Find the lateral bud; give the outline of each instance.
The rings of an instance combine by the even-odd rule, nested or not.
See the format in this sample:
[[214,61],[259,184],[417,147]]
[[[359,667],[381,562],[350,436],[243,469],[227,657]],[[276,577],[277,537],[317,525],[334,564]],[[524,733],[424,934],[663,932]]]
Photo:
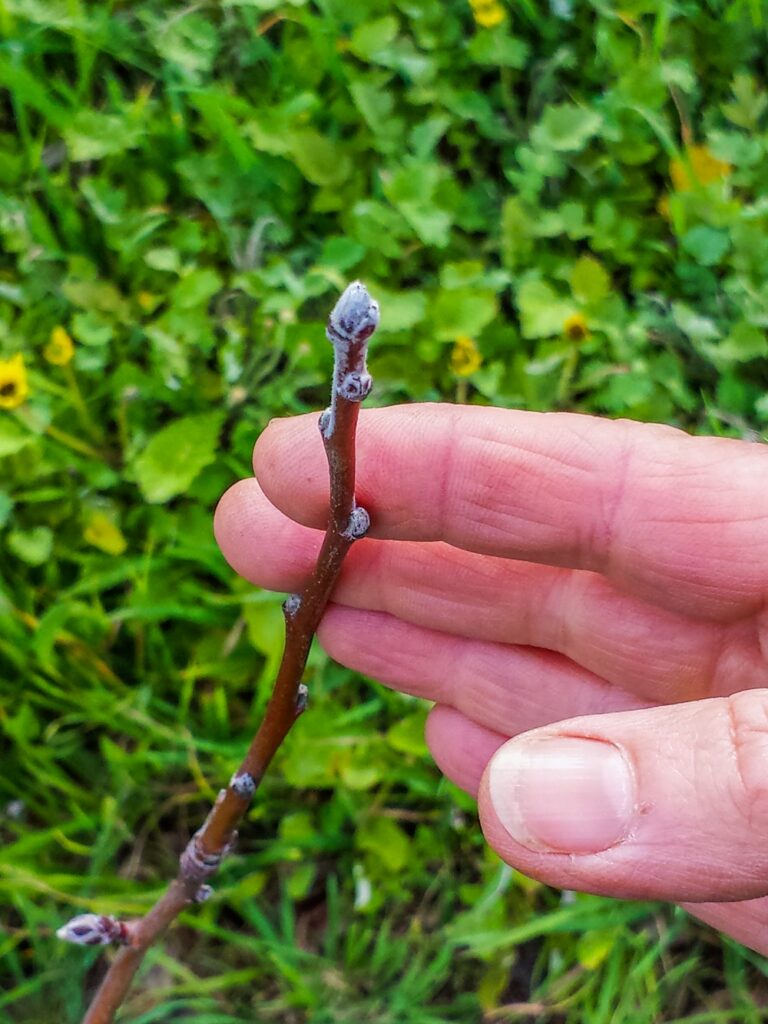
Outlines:
[[230,780],[230,788],[240,797],[247,800],[251,799],[256,789],[256,783],[254,778],[249,772],[244,772],[240,774],[235,773]]
[[318,424],[321,435],[325,440],[329,440],[333,433],[334,423],[333,407],[328,407],[320,415]]
[[297,717],[305,711],[309,702],[309,690],[305,683],[300,683],[297,690],[295,705],[296,713]]
[[365,536],[370,527],[370,517],[366,509],[360,506],[356,506],[351,511],[347,525],[342,535],[343,537],[354,540],[360,539]]
[[350,372],[342,377],[338,383],[336,389],[338,396],[347,400],[357,402],[364,400],[371,392],[373,384],[373,380],[370,374],[366,372]]
[[196,903],[201,904],[208,901],[214,893],[214,890],[212,886],[208,884],[202,884],[195,893],[193,900]]
[[291,594],[283,603],[282,608],[285,616],[288,620],[294,618],[301,605],[301,596],[298,594]]
[[105,945],[116,942],[124,945],[130,943],[130,932],[127,924],[111,916],[88,913],[73,918],[55,932],[57,937],[74,944],[89,945]]

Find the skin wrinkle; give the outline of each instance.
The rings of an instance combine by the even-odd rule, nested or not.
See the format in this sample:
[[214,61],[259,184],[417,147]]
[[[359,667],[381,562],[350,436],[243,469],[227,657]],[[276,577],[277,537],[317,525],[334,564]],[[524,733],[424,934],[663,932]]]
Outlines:
[[617,524],[620,522],[633,467],[633,448],[627,441],[626,436],[622,438],[617,459],[618,471],[615,475],[615,489],[613,493],[598,491],[599,499],[599,514],[595,514],[595,522],[598,527],[598,535],[593,532],[586,545],[586,552],[592,549],[598,553],[597,558],[599,571],[610,577],[616,574],[613,568],[616,551]]
[[729,737],[732,749],[732,759],[738,781],[738,790],[732,794],[737,811],[747,820],[750,830],[759,831],[765,837],[768,833],[768,778],[764,767],[768,764],[768,694],[761,691],[751,691],[726,698],[727,705]]

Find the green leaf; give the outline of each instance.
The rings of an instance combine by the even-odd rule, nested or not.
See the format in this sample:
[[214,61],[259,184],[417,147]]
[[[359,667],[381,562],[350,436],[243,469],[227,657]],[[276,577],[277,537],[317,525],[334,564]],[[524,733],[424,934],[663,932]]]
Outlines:
[[169,425],[154,435],[146,447],[134,461],[133,470],[136,480],[145,499],[152,503],[163,503],[180,494],[190,485],[202,469],[214,461],[218,436],[224,417],[222,412],[210,412],[182,418]]
[[730,246],[730,238],[727,231],[717,229],[704,225],[698,225],[687,232],[682,239],[683,249],[696,259],[698,263],[704,266],[713,266],[718,265]]
[[290,137],[290,151],[295,162],[301,172],[310,183],[320,186],[337,186],[343,183],[349,175],[352,167],[351,161],[342,143],[330,139],[313,130],[294,132]]
[[573,304],[561,298],[552,287],[540,280],[533,278],[522,282],[517,293],[517,302],[520,314],[522,335],[527,338],[539,338],[559,335],[567,318],[575,312]]
[[218,50],[220,37],[216,26],[210,18],[194,11],[174,10],[165,23],[157,22],[150,35],[158,52],[166,61],[194,74],[205,72],[210,70]]
[[9,550],[24,562],[32,566],[39,566],[48,560],[51,554],[53,546],[53,531],[46,526],[39,526],[28,530],[13,530],[8,534],[7,543]]
[[421,757],[427,755],[428,749],[424,734],[427,712],[426,708],[406,716],[393,724],[388,731],[386,737],[389,745],[399,752]]
[[192,271],[180,280],[173,290],[172,295],[173,304],[182,309],[190,309],[197,306],[205,305],[222,287],[222,277],[210,268],[200,268]]
[[34,436],[20,425],[17,420],[7,414],[0,414],[0,458],[16,454],[34,440]]
[[432,302],[428,318],[431,324],[434,337],[439,340],[454,340],[461,335],[476,336],[493,320],[497,313],[497,298],[493,290],[468,287],[440,290]]
[[356,843],[359,848],[369,852],[389,872],[399,872],[407,863],[410,846],[408,838],[403,830],[391,818],[380,816],[366,818],[358,828],[356,835]]
[[522,40],[501,32],[480,32],[474,35],[467,48],[469,56],[476,64],[523,69],[529,54],[529,46]]
[[595,305],[602,301],[610,292],[610,278],[600,262],[593,257],[586,255],[579,258],[574,266],[571,276],[571,286],[574,296],[578,301],[588,305]]
[[373,296],[379,303],[382,314],[380,329],[380,333],[403,331],[413,328],[425,318],[427,306],[427,299],[424,292],[413,290],[398,292],[384,290],[379,284],[371,288]]
[[115,155],[140,145],[143,135],[143,128],[139,123],[130,123],[126,117],[82,108],[75,115],[64,131],[64,138],[67,144],[70,158],[73,162],[98,160],[106,156]]
[[531,131],[531,138],[535,145],[542,148],[550,148],[558,152],[576,152],[582,150],[592,137],[598,132],[602,125],[602,117],[597,112],[586,107],[568,103],[547,106],[541,122]]
[[0,527],[3,527],[7,523],[14,506],[13,498],[4,490],[0,490]]
[[388,15],[381,18],[363,23],[356,27],[349,41],[349,50],[362,60],[371,61],[376,60],[396,38],[398,31],[398,21],[394,16]]
[[727,337],[718,345],[712,354],[715,362],[724,361],[728,364],[735,362],[744,362],[754,359],[768,356],[768,342],[765,331],[746,321],[742,321],[734,325]]

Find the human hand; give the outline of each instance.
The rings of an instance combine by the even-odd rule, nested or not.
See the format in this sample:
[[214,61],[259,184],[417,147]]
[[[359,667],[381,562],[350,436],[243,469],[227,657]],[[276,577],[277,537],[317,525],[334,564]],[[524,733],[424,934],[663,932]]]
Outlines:
[[[768,688],[768,647],[768,447],[734,440],[692,437],[668,427],[579,416],[438,405],[413,405],[360,413],[357,499],[371,512],[371,534],[352,549],[317,636],[339,662],[397,688],[436,701],[426,726],[429,746],[442,772],[478,798],[482,828],[490,845],[510,864],[548,884],[620,897],[670,899],[755,949],[768,954]],[[255,478],[236,483],[220,502],[214,527],[222,550],[234,569],[261,588],[296,590],[314,565],[327,513],[327,469],[314,415],[272,422],[256,443]]]

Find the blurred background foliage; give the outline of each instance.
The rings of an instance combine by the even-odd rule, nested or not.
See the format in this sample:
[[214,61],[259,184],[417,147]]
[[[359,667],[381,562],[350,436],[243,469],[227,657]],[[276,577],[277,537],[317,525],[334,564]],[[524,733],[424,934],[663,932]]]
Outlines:
[[[324,407],[332,359],[322,322],[345,282],[362,276],[384,312],[371,357],[376,403],[445,400],[621,415],[758,440],[768,421],[768,142],[765,7],[759,0],[590,0],[471,0],[227,0],[176,5],[159,0],[1,0],[0,5],[0,530],[0,894],[0,1020],[74,1023],[104,961],[100,953],[66,948],[51,936],[60,922],[81,909],[128,914],[147,909],[218,786],[229,775],[260,715],[282,645],[280,598],[235,580],[211,539],[212,508],[225,487],[248,472],[252,443],[269,418]],[[715,1022],[767,1019],[764,961],[697,926],[678,910],[554,892],[503,866],[482,847],[471,801],[440,778],[425,752],[422,706],[334,665],[317,649],[309,668],[313,704],[279,757],[209,903],[193,911],[150,956],[122,1021],[423,1023],[444,1021]]]

